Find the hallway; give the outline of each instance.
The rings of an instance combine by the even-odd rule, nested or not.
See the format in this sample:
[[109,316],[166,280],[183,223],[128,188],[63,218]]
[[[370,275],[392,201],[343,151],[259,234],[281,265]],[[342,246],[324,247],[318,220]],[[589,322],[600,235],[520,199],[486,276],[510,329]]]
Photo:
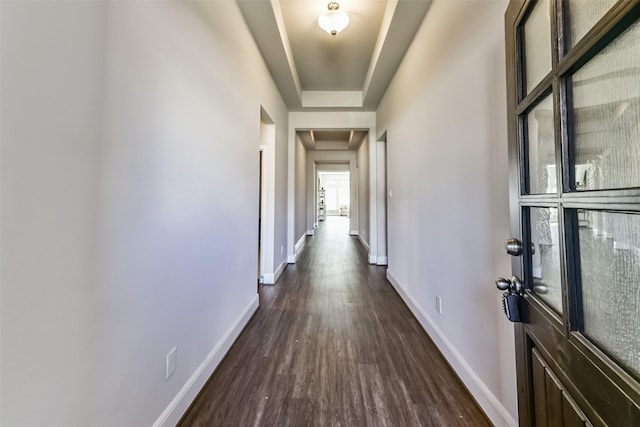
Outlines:
[[357,239],[348,235],[348,218],[330,217],[317,228],[315,237],[308,237],[306,247],[297,263],[289,266],[275,287],[260,287],[260,308],[182,420],[181,426],[284,426],[288,425],[349,426],[481,426],[490,424],[385,278],[385,268],[367,264],[365,250]]

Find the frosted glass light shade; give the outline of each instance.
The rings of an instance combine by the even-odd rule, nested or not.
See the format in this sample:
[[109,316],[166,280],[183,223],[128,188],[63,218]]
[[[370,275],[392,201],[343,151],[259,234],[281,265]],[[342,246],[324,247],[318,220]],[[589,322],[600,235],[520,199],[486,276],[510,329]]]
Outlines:
[[349,23],[349,18],[347,14],[341,11],[337,10],[328,10],[318,17],[318,25],[324,30],[331,35],[334,36],[346,28]]

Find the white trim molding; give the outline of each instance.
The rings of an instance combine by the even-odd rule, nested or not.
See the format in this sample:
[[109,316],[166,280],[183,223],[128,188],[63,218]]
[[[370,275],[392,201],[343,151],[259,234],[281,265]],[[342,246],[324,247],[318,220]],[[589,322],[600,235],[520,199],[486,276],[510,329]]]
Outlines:
[[302,252],[306,245],[306,240],[307,236],[305,232],[300,238],[295,245],[294,252],[294,254],[288,258],[287,262],[290,264],[295,264],[297,261]]
[[359,231],[357,230],[350,230],[349,235],[352,236],[359,236]]
[[376,264],[380,266],[384,266],[388,265],[388,258],[385,256],[378,256],[376,262]]
[[180,420],[207,381],[213,373],[253,315],[259,307],[259,297],[257,293],[231,327],[218,342],[171,402],[154,423],[152,427],[164,427],[175,426]]
[[281,263],[273,274],[267,273],[264,275],[262,284],[266,285],[275,285],[284,271],[288,263],[287,261],[282,261]]
[[387,279],[392,285],[417,319],[422,327],[436,345],[455,372],[490,420],[495,426],[516,427],[517,422],[469,365],[462,356],[435,323],[418,304],[412,296],[407,293],[389,269],[387,269]]
[[286,261],[282,261],[277,270],[276,271],[275,279],[274,284],[278,281],[284,272],[288,264]]
[[359,236],[358,234],[358,238],[360,242],[367,251],[368,253],[370,249],[369,245],[360,234]]
[[274,285],[275,283],[275,273],[266,273],[263,277],[261,282],[260,283],[260,284],[267,285]]
[[315,230],[313,229],[309,229],[311,230],[307,230],[306,235],[309,236],[314,236],[315,232]]
[[[290,112],[288,127],[288,192],[287,203],[288,207],[287,224],[287,253],[289,262],[293,259],[295,242],[295,196],[296,192],[295,173],[295,157],[296,129],[368,129],[370,142],[376,138],[376,112],[351,112],[347,113],[335,111],[328,112]],[[377,179],[373,171],[377,171],[376,160],[377,145],[371,143],[369,160],[370,168],[369,186],[370,196],[370,225],[369,238],[372,252],[377,255],[377,237],[378,229],[376,216],[377,196]],[[315,206],[315,190],[307,191],[307,206]],[[310,185],[309,174],[314,177],[313,167],[307,169],[307,189],[314,187]],[[352,218],[355,223],[350,228],[358,229],[356,211],[351,211]],[[314,221],[310,221],[309,216],[311,211],[307,211],[307,228],[311,227]],[[352,170],[350,164],[350,171],[355,173],[355,166],[356,158]],[[351,185],[356,185],[357,180],[351,179]],[[357,203],[351,203],[353,209],[357,208]],[[356,189],[352,188],[352,194],[356,195]],[[312,195],[312,204],[308,201]],[[311,165],[315,163],[312,158]],[[375,260],[371,263],[375,264]]]
[[275,262],[277,262],[275,256],[276,247],[275,246],[275,205],[275,201],[276,183],[275,179],[276,167],[276,126],[273,121],[261,105],[260,112],[260,149],[262,153],[262,186],[261,190],[263,199],[261,217],[262,217],[261,228],[261,248],[263,252],[260,259],[259,274],[263,276],[265,283],[268,283],[269,278],[274,276]]
[[306,242],[306,236],[304,233],[297,242],[295,246],[295,251],[297,255],[304,247]]

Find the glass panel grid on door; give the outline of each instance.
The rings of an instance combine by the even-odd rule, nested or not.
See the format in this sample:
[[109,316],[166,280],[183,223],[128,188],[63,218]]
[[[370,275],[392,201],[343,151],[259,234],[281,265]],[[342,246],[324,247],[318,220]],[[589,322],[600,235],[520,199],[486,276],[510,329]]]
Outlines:
[[551,208],[530,207],[529,212],[529,241],[530,245],[529,256],[530,268],[528,274],[530,281],[529,286],[536,295],[548,304],[558,313],[562,313],[562,291],[560,250],[558,212],[557,208]]
[[556,158],[553,99],[549,94],[526,114],[526,149],[527,173],[526,178],[528,194],[552,194],[558,191],[556,167]]
[[566,37],[567,48],[569,49],[574,47],[587,33],[605,14],[618,0],[566,0],[562,2],[565,8]]
[[550,0],[539,0],[535,5],[532,10],[524,25],[523,34],[524,41],[525,61],[524,73],[526,77],[526,93],[530,93],[535,86],[542,81],[551,70],[552,66],[550,10],[551,4]]
[[640,379],[640,213],[626,213],[579,209],[577,213],[579,231],[578,236],[579,241],[578,250],[580,261],[581,325],[581,332],[634,376]]
[[571,114],[573,134],[572,144],[574,153],[575,171],[572,185],[576,191],[630,188],[640,187],[640,104],[640,23],[636,23],[619,36],[568,78],[572,103]]

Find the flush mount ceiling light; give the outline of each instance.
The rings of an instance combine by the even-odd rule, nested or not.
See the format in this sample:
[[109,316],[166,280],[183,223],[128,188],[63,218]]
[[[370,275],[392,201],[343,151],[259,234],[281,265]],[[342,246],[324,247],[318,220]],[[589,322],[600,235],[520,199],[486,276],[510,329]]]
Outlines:
[[336,2],[330,2],[327,7],[329,9],[319,16],[318,21],[318,25],[329,34],[335,37],[340,32],[346,28],[349,23],[349,18],[347,14],[338,10],[340,5]]

